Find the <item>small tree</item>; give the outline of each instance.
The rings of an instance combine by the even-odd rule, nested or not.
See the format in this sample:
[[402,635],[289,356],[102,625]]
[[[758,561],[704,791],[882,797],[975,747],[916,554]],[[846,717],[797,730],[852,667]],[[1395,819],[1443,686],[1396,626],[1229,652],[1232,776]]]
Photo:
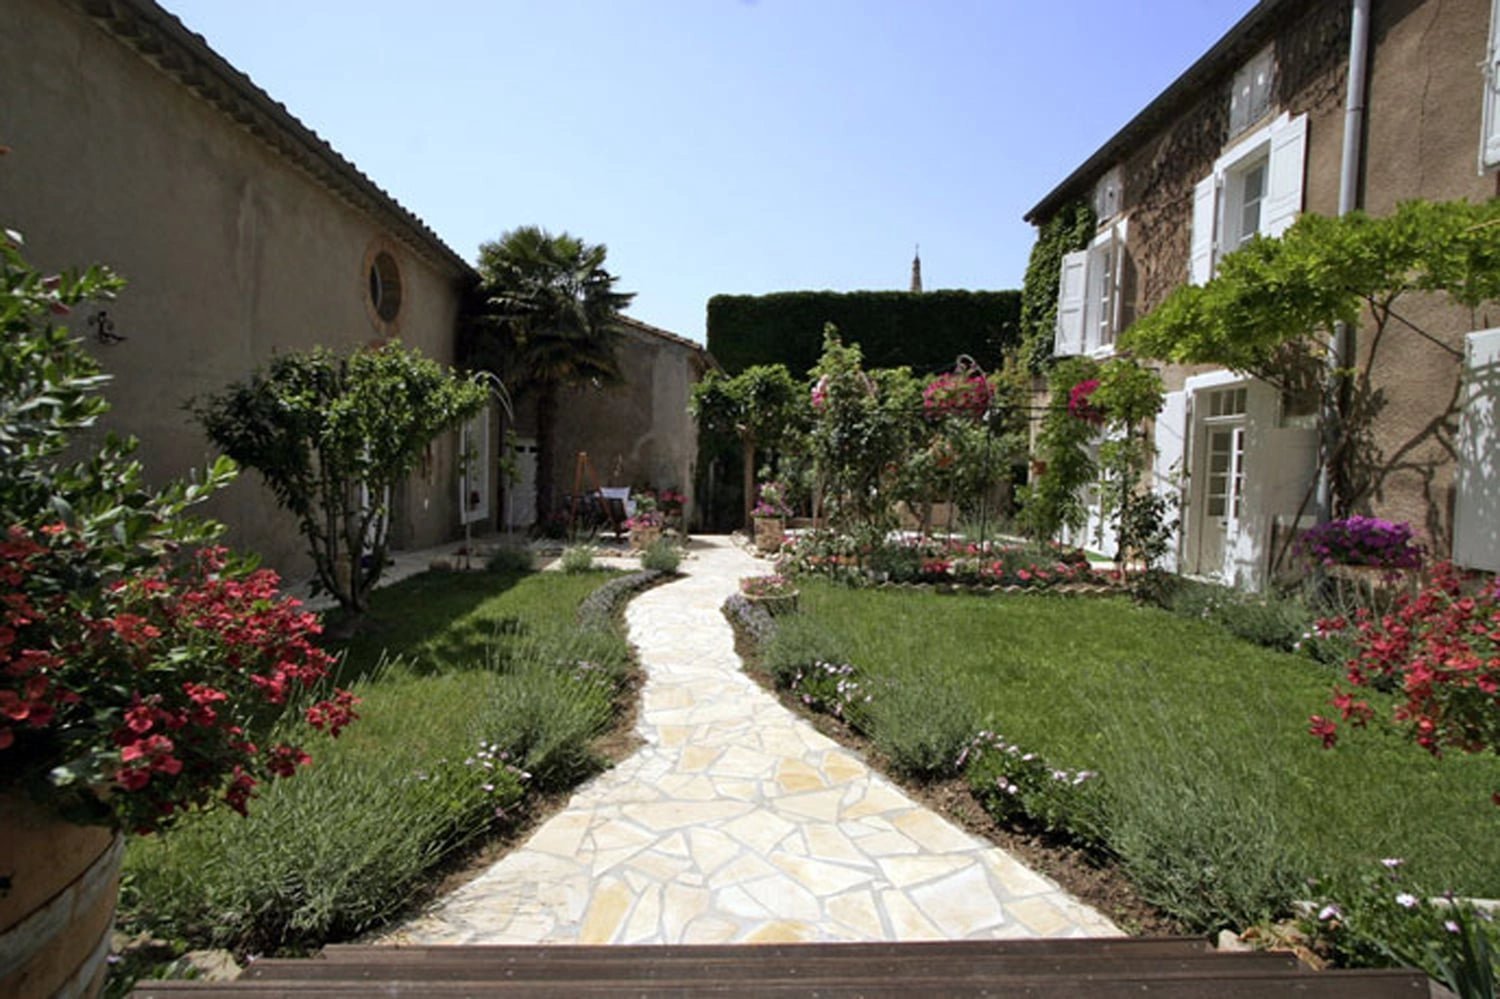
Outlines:
[[844,345],[832,324],[825,327],[823,355],[811,372],[815,380],[812,390],[813,423],[810,438],[820,480],[829,490],[833,522],[843,528],[861,528],[873,537],[881,537],[892,524],[892,506],[899,490],[901,466],[921,435],[922,387],[906,367],[865,372],[859,345]]
[[746,525],[750,522],[758,451],[779,448],[784,440],[805,418],[805,391],[792,377],[784,365],[755,365],[732,377],[713,370],[693,388],[690,404],[691,411],[704,431],[724,437],[735,437],[741,446],[744,478],[744,516]]
[[333,595],[345,610],[361,614],[368,608],[368,595],[380,578],[386,559],[390,492],[415,468],[431,439],[482,409],[487,397],[485,387],[461,379],[418,352],[393,343],[341,358],[323,348],[280,355],[250,377],[194,405],[194,411],[215,444],[234,460],[259,472],[279,503],[296,516],[316,566],[318,588]]

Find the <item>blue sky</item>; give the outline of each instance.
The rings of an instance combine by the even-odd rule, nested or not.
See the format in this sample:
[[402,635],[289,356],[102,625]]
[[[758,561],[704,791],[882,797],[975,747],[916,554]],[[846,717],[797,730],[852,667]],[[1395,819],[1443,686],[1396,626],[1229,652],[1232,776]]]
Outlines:
[[521,224],[537,224],[606,245],[619,288],[637,293],[632,316],[702,341],[706,301],[714,294],[813,289],[905,289],[918,242],[926,288],[1019,288],[1034,233],[1020,217],[1253,7],[1253,0],[563,0],[516,2],[287,0],[162,0],[165,6],[471,261],[480,243]]

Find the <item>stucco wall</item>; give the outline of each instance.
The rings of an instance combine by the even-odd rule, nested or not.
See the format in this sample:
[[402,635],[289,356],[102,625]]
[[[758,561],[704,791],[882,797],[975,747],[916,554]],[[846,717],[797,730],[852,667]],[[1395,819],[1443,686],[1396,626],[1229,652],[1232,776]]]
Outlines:
[[[706,371],[706,354],[685,345],[630,328],[622,336],[618,351],[623,381],[618,385],[603,388],[583,387],[562,392],[559,405],[554,470],[555,493],[559,500],[573,489],[576,453],[585,451],[602,485],[660,489],[673,488],[689,496],[688,514],[691,519],[693,471],[697,455],[697,425],[687,410],[691,390]],[[524,436],[534,432],[534,405],[528,400],[518,414],[519,430]],[[585,481],[585,490],[592,490],[592,483]]]
[[[393,332],[432,358],[451,364],[459,275],[450,264],[426,261],[361,212],[85,17],[52,0],[7,0],[0,50],[0,139],[13,150],[0,160],[0,221],[24,233],[31,259],[47,269],[105,262],[128,280],[128,288],[109,310],[126,343],[91,347],[114,380],[106,392],[114,407],[105,426],[141,437],[140,456],[152,480],[184,475],[210,458],[213,450],[182,404],[243,377],[274,353],[321,344],[344,353]],[[293,520],[277,510],[268,492],[249,471],[206,510],[231,525],[230,544],[261,552],[269,564],[291,574],[309,570]],[[452,536],[457,520],[452,479],[453,441],[444,438],[399,501],[393,540],[400,545],[428,545]],[[404,292],[400,313],[385,329],[368,307],[367,253],[380,244],[398,260]],[[87,310],[74,319],[74,333],[86,333]]]

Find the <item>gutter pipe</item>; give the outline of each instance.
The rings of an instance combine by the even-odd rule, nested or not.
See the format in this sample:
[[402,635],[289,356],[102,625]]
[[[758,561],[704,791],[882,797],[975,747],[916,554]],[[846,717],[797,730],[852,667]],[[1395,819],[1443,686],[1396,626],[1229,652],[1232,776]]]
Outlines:
[[[1337,214],[1342,218],[1357,207],[1369,51],[1368,47],[1371,0],[1352,0],[1345,117]],[[1316,512],[1319,523],[1332,518],[1332,485],[1326,460],[1337,448],[1342,430],[1339,407],[1332,397],[1323,404],[1321,447],[1325,460],[1320,463],[1316,493]],[[1333,347],[1329,359],[1330,376],[1341,395],[1346,389],[1342,372],[1351,367],[1356,353],[1356,331],[1341,321],[1335,325]]]

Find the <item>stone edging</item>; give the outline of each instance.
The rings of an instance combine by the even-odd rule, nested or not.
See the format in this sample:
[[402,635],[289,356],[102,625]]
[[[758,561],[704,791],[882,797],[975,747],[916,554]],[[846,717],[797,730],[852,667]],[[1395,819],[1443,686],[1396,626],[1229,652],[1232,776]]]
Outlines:
[[726,598],[721,610],[737,630],[742,630],[748,634],[758,650],[763,650],[775,636],[778,626],[773,616],[763,607],[746,598],[743,594],[735,593]]

